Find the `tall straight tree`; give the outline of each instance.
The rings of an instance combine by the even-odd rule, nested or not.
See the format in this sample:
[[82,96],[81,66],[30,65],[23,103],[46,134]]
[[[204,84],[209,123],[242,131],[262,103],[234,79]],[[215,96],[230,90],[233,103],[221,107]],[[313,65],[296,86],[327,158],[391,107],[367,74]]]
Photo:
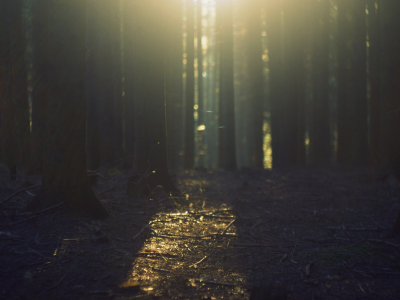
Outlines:
[[47,68],[49,79],[47,88],[49,92],[49,97],[47,103],[47,126],[42,175],[42,190],[34,199],[31,204],[31,209],[41,205],[50,205],[62,201],[94,218],[102,218],[107,216],[107,212],[90,187],[87,174],[86,159],[86,71],[86,2],[79,0],[68,0],[66,1],[49,1],[49,7],[48,18],[45,23],[49,31],[48,51],[49,57]]
[[265,106],[264,85],[261,36],[261,0],[255,0],[246,5],[248,9],[247,16],[248,46],[249,90],[249,99],[251,107],[251,111],[250,113],[251,119],[250,130],[252,131],[254,144],[252,148],[253,150],[252,155],[254,167],[259,168],[263,168],[264,164],[263,141],[263,126]]
[[369,156],[368,145],[368,114],[367,91],[367,62],[366,39],[366,9],[365,0],[355,0],[351,2],[352,4],[352,25],[353,31],[352,35],[353,47],[353,66],[352,70],[353,80],[354,114],[354,122],[353,120],[354,128],[352,140],[353,142],[353,150],[352,161],[356,164],[366,164]]
[[[381,63],[382,68],[381,87],[381,129],[380,136],[379,157],[382,171],[393,173],[399,177],[400,175],[400,103],[399,99],[400,91],[400,55],[400,45],[399,41],[400,31],[400,21],[399,17],[400,11],[400,2],[394,0],[380,1],[381,15]],[[394,233],[400,234],[400,211],[393,228]]]
[[135,21],[137,25],[137,29],[136,36],[139,42],[135,44],[136,55],[136,59],[139,63],[135,66],[135,105],[136,131],[136,162],[139,173],[145,175],[155,173],[151,177],[154,185],[161,185],[166,192],[178,192],[171,179],[168,172],[166,116],[164,62],[165,56],[165,46],[168,41],[166,29],[167,27],[167,17],[165,13],[165,2],[161,2],[157,0],[150,0],[146,1],[139,1],[135,16]]
[[184,168],[189,169],[193,168],[194,164],[195,153],[194,130],[194,0],[186,0],[186,55],[187,53],[186,62],[186,93],[185,116],[185,135],[184,142],[185,146],[184,155]]
[[48,0],[37,0],[33,2],[32,11],[33,55],[32,93],[32,159],[30,169],[30,173],[40,173],[42,168],[43,150],[46,126],[46,119],[47,89],[48,85],[47,80],[46,73],[48,61],[47,49],[48,35],[48,29],[46,26],[47,14]]
[[310,161],[315,164],[329,164],[331,156],[330,137],[330,121],[329,98],[329,46],[330,0],[324,0],[320,1],[314,0],[314,24],[313,28],[314,32],[314,45],[312,57],[313,81],[313,93],[311,109],[310,144]]
[[338,0],[337,31],[337,79],[337,136],[338,134],[337,143],[337,163],[349,163],[351,160],[351,129],[349,95],[349,49],[348,45],[349,41],[349,37],[348,33],[349,29],[348,15],[349,9],[348,10],[349,1],[345,0]]
[[165,72],[166,101],[167,117],[167,130],[168,152],[168,160],[170,168],[176,168],[181,167],[179,152],[182,151],[182,134],[181,134],[183,122],[182,113],[183,115],[183,83],[182,78],[183,66],[182,59],[183,49],[182,45],[183,21],[183,6],[181,0],[170,0],[166,11],[168,19],[167,26],[167,30],[169,42],[166,45]]
[[234,113],[235,109],[234,104],[233,62],[233,5],[232,0],[219,0],[222,9],[218,10],[221,26],[220,61],[220,78],[219,99],[220,103],[219,118],[220,134],[222,134],[221,144],[219,144],[220,159],[223,159],[219,164],[228,170],[235,170],[237,166],[236,159],[235,125],[235,118]]
[[267,35],[268,39],[269,69],[269,101],[271,117],[271,141],[273,161],[273,168],[281,167],[287,164],[284,154],[285,146],[283,142],[284,112],[285,108],[284,101],[283,64],[282,13],[282,1],[269,0],[266,7],[267,17]]
[[204,101],[203,78],[203,60],[202,27],[202,5],[203,5],[201,0],[197,0],[196,10],[197,16],[196,20],[197,22],[197,59],[198,81],[197,85],[198,93],[198,124],[200,125],[204,124]]
[[375,164],[378,163],[379,138],[380,126],[380,52],[380,1],[370,0],[368,2],[368,25],[369,47],[369,74],[368,74],[370,90],[369,117],[369,146],[371,159]]
[[291,165],[305,162],[305,87],[304,48],[303,44],[304,36],[304,23],[305,1],[293,0],[284,0],[284,71],[285,85],[291,88],[286,89],[285,102],[285,123],[283,128],[284,150],[286,164]]

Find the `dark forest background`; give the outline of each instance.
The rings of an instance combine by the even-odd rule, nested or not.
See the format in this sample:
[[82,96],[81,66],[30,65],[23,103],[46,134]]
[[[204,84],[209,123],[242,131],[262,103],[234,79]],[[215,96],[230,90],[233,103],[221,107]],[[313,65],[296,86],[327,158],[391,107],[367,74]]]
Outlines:
[[139,188],[145,182],[146,187],[161,185],[168,193],[179,193],[169,175],[172,170],[191,169],[285,168],[296,165],[329,166],[373,166],[377,179],[400,175],[400,4],[397,0],[159,0],[70,0],[62,1],[40,0],[0,0],[0,129],[1,161],[9,168],[11,180],[21,173],[42,174],[42,191],[35,199],[33,207],[48,205],[61,199],[95,217],[104,217],[107,213],[90,188],[106,165],[135,170],[137,175],[129,178]]

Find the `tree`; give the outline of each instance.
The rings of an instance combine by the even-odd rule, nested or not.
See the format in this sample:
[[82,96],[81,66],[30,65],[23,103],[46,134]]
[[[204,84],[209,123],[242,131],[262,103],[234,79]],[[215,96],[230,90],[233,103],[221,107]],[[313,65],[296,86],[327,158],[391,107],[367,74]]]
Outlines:
[[43,156],[43,150],[46,127],[46,106],[48,93],[47,90],[48,85],[46,72],[48,61],[47,45],[48,39],[48,29],[46,26],[47,14],[48,0],[38,0],[33,3],[32,15],[33,37],[33,64],[32,87],[32,159],[29,172],[34,174],[37,173],[41,173]]
[[330,135],[330,121],[329,98],[329,28],[330,18],[329,14],[330,8],[330,2],[327,0],[321,1],[313,1],[315,18],[313,26],[314,34],[314,46],[312,56],[313,82],[313,93],[311,109],[310,148],[310,160],[315,164],[329,164],[331,158]]
[[30,208],[37,208],[38,206],[55,204],[60,200],[93,218],[102,218],[107,216],[107,212],[90,187],[87,174],[86,159],[86,71],[86,3],[79,0],[70,0],[66,1],[49,1],[49,17],[44,24],[49,28],[48,55],[49,62],[46,68],[49,76],[47,108],[48,115],[42,174],[42,186],[41,191],[32,201]]
[[369,72],[368,74],[370,90],[369,109],[369,142],[370,156],[373,162],[376,164],[378,163],[379,139],[380,129],[380,57],[380,9],[379,1],[369,0],[368,2],[368,25],[369,47]]
[[194,132],[194,0],[186,0],[186,51],[187,55],[186,60],[186,89],[185,124],[185,137],[184,142],[185,146],[184,155],[184,168],[189,169],[193,168],[194,164],[195,149]]
[[[381,14],[381,103],[380,111],[381,113],[381,119],[379,153],[380,168],[382,173],[391,173],[399,177],[400,175],[400,103],[399,99],[400,91],[400,55],[399,57],[400,49],[399,39],[400,27],[400,21],[398,17],[400,13],[400,2],[393,0],[380,2]],[[393,231],[400,235],[400,212],[393,227]]]
[[368,160],[368,115],[367,92],[367,62],[366,39],[366,11],[365,0],[355,0],[351,2],[352,4],[352,25],[353,31],[352,35],[353,47],[353,66],[352,70],[353,80],[353,85],[354,121],[353,119],[354,129],[352,138],[353,142],[353,149],[352,162],[356,164],[366,164]]
[[250,118],[250,129],[253,134],[253,152],[252,154],[254,167],[262,169],[264,166],[264,159],[263,142],[264,138],[263,131],[263,127],[265,106],[264,83],[261,36],[261,1],[255,0],[250,4],[246,4],[248,8],[247,20],[248,42],[248,50],[249,86],[249,100],[251,107]]
[[182,137],[181,130],[183,123],[183,83],[182,78],[183,68],[182,57],[183,51],[182,42],[183,12],[182,1],[178,0],[171,0],[167,6],[167,10],[166,12],[168,17],[167,28],[167,36],[169,41],[166,45],[165,72],[166,103],[168,151],[168,160],[170,168],[177,168],[182,163],[178,153],[182,150]]
[[301,163],[305,163],[305,87],[304,48],[303,44],[305,27],[304,22],[305,2],[296,0],[285,0],[284,3],[284,63],[284,73],[285,86],[290,87],[285,90],[285,96],[283,105],[285,105],[283,132],[285,162],[288,166]]
[[136,58],[137,64],[135,68],[135,84],[134,88],[135,94],[135,110],[136,128],[135,145],[136,165],[139,172],[144,177],[148,176],[151,182],[149,182],[150,188],[161,185],[166,192],[179,192],[173,184],[168,172],[168,162],[167,153],[165,87],[164,67],[165,51],[165,46],[168,41],[166,34],[166,26],[165,3],[157,0],[139,1],[135,17],[137,30],[136,35],[138,42],[135,46]]
[[337,51],[338,55],[337,77],[337,90],[338,88],[337,97],[337,132],[338,136],[337,141],[337,159],[338,163],[349,163],[351,159],[351,137],[350,130],[351,126],[349,98],[349,94],[348,92],[349,88],[348,84],[349,80],[349,51],[348,47],[349,39],[348,33],[349,29],[349,24],[347,15],[348,13],[348,0],[338,0],[338,9],[337,22],[338,26],[337,31]]
[[236,144],[235,139],[234,96],[233,73],[233,7],[232,0],[219,0],[222,9],[217,10],[217,18],[220,18],[221,31],[220,58],[220,78],[219,99],[220,103],[219,108],[219,124],[221,137],[219,147],[220,166],[228,170],[236,170]]
[[281,1],[269,0],[266,8],[267,14],[267,29],[268,47],[269,61],[268,65],[269,69],[269,102],[271,118],[271,141],[273,160],[273,168],[282,167],[287,163],[284,156],[285,146],[283,142],[284,111],[285,107],[284,103],[283,64],[283,59],[282,18],[282,5]]

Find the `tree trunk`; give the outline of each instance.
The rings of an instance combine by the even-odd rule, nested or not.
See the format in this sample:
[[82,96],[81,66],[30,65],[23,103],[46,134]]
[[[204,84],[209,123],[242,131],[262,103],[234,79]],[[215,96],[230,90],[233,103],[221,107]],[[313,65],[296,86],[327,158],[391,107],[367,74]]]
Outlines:
[[265,105],[263,64],[262,55],[261,32],[261,2],[258,0],[254,0],[248,7],[249,11],[247,16],[248,30],[248,50],[249,86],[249,99],[247,99],[251,105],[250,120],[250,129],[253,135],[253,153],[250,153],[253,159],[253,163],[254,167],[261,169],[264,167],[264,162],[263,139],[264,141],[263,129]]
[[349,93],[348,94],[349,86],[348,84],[349,80],[349,51],[348,46],[349,38],[348,34],[349,24],[347,17],[348,11],[348,0],[338,0],[338,10],[337,21],[338,25],[337,32],[337,53],[338,57],[337,76],[337,152],[337,163],[349,163],[351,160],[351,136],[350,131],[351,125],[350,116]]
[[167,119],[167,127],[168,157],[169,167],[175,169],[182,166],[180,164],[179,152],[182,151],[182,133],[181,135],[183,124],[183,89],[182,74],[183,70],[182,57],[183,52],[182,43],[182,28],[183,12],[182,1],[178,0],[170,0],[167,9],[169,21],[168,24],[168,36],[170,40],[166,45],[165,75],[166,85],[166,97]]
[[285,100],[285,120],[283,136],[285,148],[284,152],[286,164],[291,165],[305,162],[305,145],[304,141],[305,135],[305,83],[304,79],[305,75],[304,62],[304,48],[303,44],[305,27],[304,24],[304,18],[305,2],[296,0],[285,0],[284,13],[284,46],[285,86],[290,87],[286,89]]
[[283,51],[282,28],[282,6],[280,1],[270,0],[267,6],[267,29],[268,43],[269,65],[269,96],[271,119],[271,141],[273,161],[273,168],[281,167],[287,164],[286,163],[284,153],[283,133],[284,121],[283,119],[285,107],[283,103],[284,99],[283,70],[283,59],[282,55]]
[[150,0],[138,3],[136,20],[138,29],[137,36],[139,43],[136,43],[136,60],[140,62],[135,69],[135,85],[134,89],[136,94],[135,100],[136,128],[136,146],[137,167],[140,174],[151,179],[150,186],[154,187],[158,185],[162,186],[166,192],[179,192],[172,182],[168,172],[167,150],[165,93],[164,62],[165,55],[164,51],[166,43],[169,42],[166,33],[166,17],[164,13],[165,5],[159,4],[159,0]]
[[[389,173],[393,173],[400,178],[400,104],[399,100],[400,90],[400,55],[400,46],[398,39],[400,32],[400,2],[392,0],[390,1],[380,1],[381,15],[381,72],[381,124],[379,154],[380,165],[382,172]],[[393,227],[395,233],[400,234],[400,212]]]
[[85,145],[86,141],[86,69],[86,2],[79,0],[69,0],[71,1],[54,2],[50,4],[49,18],[45,25],[50,29],[49,38],[49,63],[47,68],[49,76],[49,95],[47,107],[48,114],[45,149],[42,174],[42,190],[34,199],[29,207],[34,208],[43,205],[51,205],[61,200],[67,204],[93,218],[102,218],[107,216],[107,212],[90,187],[87,174]]
[[329,28],[330,18],[329,14],[330,8],[330,2],[327,0],[321,1],[314,1],[315,20],[314,21],[314,44],[312,61],[313,75],[313,93],[311,113],[310,144],[310,160],[313,164],[320,165],[328,165],[331,159],[330,132],[330,120],[329,97]]
[[34,174],[41,173],[42,167],[44,140],[45,142],[46,120],[46,109],[48,93],[47,89],[48,85],[47,72],[48,58],[47,43],[49,38],[48,35],[48,29],[46,26],[47,15],[48,0],[38,0],[33,3],[32,21],[33,29],[33,54],[32,97],[32,159],[29,173]]
[[186,95],[185,118],[185,140],[184,169],[192,169],[194,165],[195,148],[194,135],[194,20],[194,4],[193,0],[187,0],[186,5],[186,30],[187,34],[186,39],[186,49],[187,54],[186,73]]
[[353,153],[352,162],[358,165],[367,163],[369,154],[368,147],[368,114],[367,91],[367,75],[366,28],[366,23],[365,0],[352,0],[353,32],[352,36],[353,46],[353,66],[352,73],[353,77],[354,117],[354,130],[352,139],[353,141]]
[[220,157],[224,156],[222,166],[228,170],[235,170],[237,166],[236,161],[235,123],[234,87],[233,82],[233,5],[232,0],[219,0],[223,6],[223,10],[220,10],[221,26],[220,64],[220,97],[219,126],[222,127],[221,133],[222,135],[222,144],[219,145]]
[[369,75],[368,73],[370,90],[369,121],[369,141],[370,157],[376,166],[378,162],[379,140],[380,124],[380,45],[380,4],[374,0],[368,0],[368,25],[369,47]]

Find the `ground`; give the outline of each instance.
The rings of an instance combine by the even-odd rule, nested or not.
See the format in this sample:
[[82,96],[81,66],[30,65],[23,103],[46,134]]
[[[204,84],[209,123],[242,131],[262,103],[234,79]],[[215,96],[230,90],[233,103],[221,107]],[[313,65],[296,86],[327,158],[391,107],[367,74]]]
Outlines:
[[[173,176],[183,195],[179,197],[169,197],[158,189],[148,198],[130,198],[126,196],[127,174],[116,168],[100,171],[102,177],[94,189],[110,213],[110,217],[101,221],[88,220],[62,204],[44,211],[33,213],[22,210],[39,188],[23,191],[0,205],[0,299],[248,299],[254,286],[281,286],[288,292],[288,299],[400,299],[400,238],[392,236],[391,228],[400,208],[398,182],[376,180],[372,171],[366,168],[354,170],[298,168],[284,171],[267,171],[243,170],[235,172],[216,171],[182,172]],[[16,182],[10,182],[4,167],[0,175],[0,203],[18,190],[41,183],[39,177],[19,176]]]

